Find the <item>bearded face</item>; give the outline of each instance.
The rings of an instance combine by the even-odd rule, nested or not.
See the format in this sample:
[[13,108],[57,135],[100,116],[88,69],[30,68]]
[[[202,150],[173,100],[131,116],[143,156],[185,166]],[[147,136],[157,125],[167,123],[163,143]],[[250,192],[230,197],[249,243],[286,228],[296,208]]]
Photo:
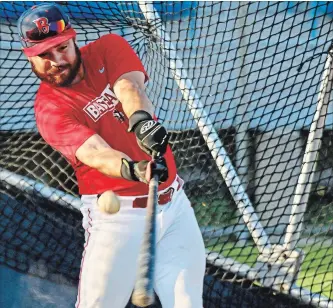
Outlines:
[[62,87],[69,86],[74,80],[77,76],[79,72],[82,62],[80,50],[76,44],[73,39],[71,39],[55,47],[50,49],[43,53],[37,56],[28,58],[32,66],[32,70],[36,75],[37,77],[43,81],[51,84],[54,86]]

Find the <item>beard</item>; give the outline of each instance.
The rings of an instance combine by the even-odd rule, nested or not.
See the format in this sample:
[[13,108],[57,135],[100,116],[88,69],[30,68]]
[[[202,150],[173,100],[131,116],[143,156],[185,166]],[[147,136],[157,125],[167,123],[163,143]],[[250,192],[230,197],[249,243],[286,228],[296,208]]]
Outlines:
[[81,53],[77,45],[75,43],[75,52],[76,56],[73,64],[67,64],[62,66],[54,67],[46,73],[42,73],[37,70],[33,63],[31,63],[32,70],[35,74],[40,80],[48,83],[54,86],[61,87],[65,87],[70,85],[73,81],[77,75],[80,69],[82,62]]

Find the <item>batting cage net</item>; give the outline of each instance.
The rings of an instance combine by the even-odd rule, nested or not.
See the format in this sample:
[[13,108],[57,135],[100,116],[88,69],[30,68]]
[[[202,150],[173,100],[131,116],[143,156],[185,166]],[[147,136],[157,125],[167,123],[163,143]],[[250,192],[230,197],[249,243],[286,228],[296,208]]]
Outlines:
[[[332,112],[333,6],[331,2],[225,2],[61,2],[78,33],[77,39],[79,47],[110,32],[122,35],[138,53],[150,77],[148,95],[156,107],[156,114],[168,129],[180,176],[186,181],[185,190],[192,203],[204,237],[207,255],[207,270],[204,293],[205,307],[287,307],[310,306],[333,307],[333,205],[333,116]],[[66,284],[77,285],[84,240],[77,183],[72,169],[60,155],[46,144],[37,132],[34,117],[33,102],[39,84],[20,48],[16,22],[21,13],[37,2],[0,2],[1,26],[1,88],[0,109],[1,113],[0,200],[0,263],[18,271]]]

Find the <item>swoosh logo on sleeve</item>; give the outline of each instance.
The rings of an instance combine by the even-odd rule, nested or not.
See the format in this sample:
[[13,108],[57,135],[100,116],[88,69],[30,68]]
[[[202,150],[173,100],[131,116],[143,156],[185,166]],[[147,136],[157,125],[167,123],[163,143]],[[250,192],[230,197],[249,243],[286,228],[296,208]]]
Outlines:
[[100,70],[99,68],[99,72],[102,73],[103,73],[105,69],[104,68],[103,66]]

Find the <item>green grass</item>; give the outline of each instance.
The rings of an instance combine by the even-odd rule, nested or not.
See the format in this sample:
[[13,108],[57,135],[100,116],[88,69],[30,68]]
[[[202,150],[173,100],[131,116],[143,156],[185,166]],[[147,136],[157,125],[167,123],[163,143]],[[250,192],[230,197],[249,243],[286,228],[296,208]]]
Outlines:
[[[301,266],[297,281],[297,285],[309,289],[313,292],[320,293],[333,300],[333,248],[317,244],[313,245],[308,245],[302,249],[305,253],[305,258]],[[200,226],[212,226],[216,227],[231,226],[237,224],[239,213],[237,212],[233,203],[226,195],[223,197],[215,195],[209,198],[206,196],[192,198],[192,202],[196,205],[194,208]],[[206,243],[206,247],[223,255],[234,259],[241,263],[251,266],[255,264],[258,255],[258,251],[254,244],[249,242],[247,247],[235,247],[234,238],[223,237],[214,239]],[[312,202],[305,219],[309,223],[314,225],[325,224],[332,224],[333,220],[333,210],[332,203],[326,204],[321,204]]]
[[[323,247],[317,244],[318,245],[310,245],[302,249],[305,253],[305,258],[301,266],[297,281],[297,285],[309,289],[313,292],[320,293],[333,300],[333,247]],[[258,254],[257,248],[252,246],[238,247],[240,248],[234,247],[234,243],[227,242],[229,243],[215,245],[207,248],[220,253],[224,256],[232,258],[241,263],[251,266],[255,264]]]
[[217,252],[221,253],[223,256],[232,258],[241,263],[246,264],[252,267],[255,263],[258,255],[258,251],[256,247],[249,246],[243,247],[234,247],[234,243],[230,242],[228,242],[228,243],[216,245],[213,247],[207,247],[207,248]]
[[212,226],[221,227],[225,225],[229,225],[235,222],[238,215],[240,215],[236,211],[236,209],[231,206],[231,202],[228,198],[207,200],[207,197],[199,197],[195,198],[192,198],[192,202],[194,206],[194,210],[196,215],[196,217],[200,226],[208,226],[206,225]]
[[297,284],[308,289],[310,289],[314,292],[321,293],[329,298],[333,299],[333,247],[322,247],[318,245],[314,245],[312,246],[308,246],[303,248],[306,255],[301,267],[301,270],[298,277]]

